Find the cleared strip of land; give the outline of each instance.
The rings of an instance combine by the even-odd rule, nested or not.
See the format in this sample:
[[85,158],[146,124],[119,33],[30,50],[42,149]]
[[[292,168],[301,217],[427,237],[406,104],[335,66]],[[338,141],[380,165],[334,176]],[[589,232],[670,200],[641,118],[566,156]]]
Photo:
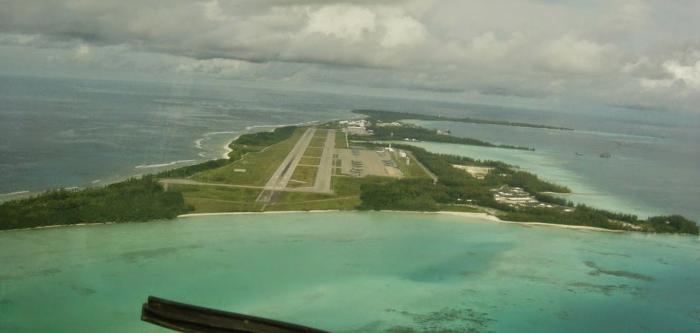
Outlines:
[[315,130],[314,128],[308,128],[289,153],[266,184],[263,191],[261,192],[256,201],[261,202],[270,202],[272,199],[275,191],[286,188],[296,168],[304,154],[314,134]]
[[319,192],[332,193],[331,188],[332,165],[335,145],[335,130],[327,130],[327,134],[326,136],[322,154],[316,175],[316,178],[314,184],[314,191]]
[[260,150],[247,153],[239,160],[221,167],[197,173],[188,178],[201,182],[214,183],[222,183],[242,185],[264,186],[280,165],[288,154],[303,135],[305,129],[297,129],[292,136],[280,142],[265,147],[257,146],[244,146],[241,144],[233,143],[238,148],[255,148]]

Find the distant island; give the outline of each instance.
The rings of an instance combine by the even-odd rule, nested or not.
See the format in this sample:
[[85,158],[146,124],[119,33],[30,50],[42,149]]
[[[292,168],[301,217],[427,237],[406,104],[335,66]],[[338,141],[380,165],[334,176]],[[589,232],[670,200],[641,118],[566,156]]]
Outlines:
[[412,141],[433,141],[515,149],[532,149],[491,144],[480,140],[455,137],[450,134],[395,121],[410,114],[379,111],[355,111],[368,115],[367,119],[335,121],[316,126],[294,126],[280,127],[268,132],[245,134],[230,143],[228,157],[148,175],[101,187],[73,190],[52,190],[34,197],[6,202],[0,205],[0,230],[86,223],[129,222],[170,219],[182,214],[198,213],[331,210],[393,210],[433,212],[437,211],[490,214],[504,221],[545,223],[645,232],[698,234],[698,224],[678,215],[660,216],[643,219],[633,215],[612,212],[570,202],[552,194],[571,192],[568,188],[542,180],[535,175],[499,161],[481,161],[459,156],[432,153],[411,145]]
[[438,121],[445,121],[469,123],[507,126],[536,128],[558,130],[572,131],[572,128],[520,122],[514,122],[498,120],[491,120],[466,117],[457,117],[428,115],[424,114],[402,112],[381,110],[358,109],[351,112],[364,115],[383,122],[392,122],[411,119],[415,120]]

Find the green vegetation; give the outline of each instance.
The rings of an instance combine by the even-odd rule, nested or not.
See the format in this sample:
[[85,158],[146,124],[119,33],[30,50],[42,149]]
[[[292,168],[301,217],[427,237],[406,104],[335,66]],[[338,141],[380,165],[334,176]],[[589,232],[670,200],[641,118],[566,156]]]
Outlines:
[[323,150],[322,148],[318,148],[311,146],[309,146],[304,153],[303,157],[314,157],[319,158],[322,156]]
[[648,225],[656,232],[679,233],[685,233],[698,235],[700,233],[698,225],[694,222],[689,220],[682,216],[676,215],[672,215],[670,216],[660,216],[652,217],[647,220]]
[[406,119],[424,120],[431,121],[446,121],[470,123],[523,127],[561,130],[572,130],[574,129],[562,127],[528,123],[503,121],[497,120],[490,120],[466,117],[462,118],[454,117],[446,117],[402,112],[375,110],[353,110],[353,113],[366,115],[376,120],[387,122],[393,122]]
[[[468,211],[471,207],[462,203],[467,202],[483,207],[493,208],[500,212],[499,218],[510,221],[536,222],[597,227],[616,230],[633,230],[664,233],[698,233],[698,225],[680,216],[664,216],[641,220],[634,215],[622,214],[596,209],[583,205],[575,205],[562,199],[541,193],[546,192],[568,193],[569,189],[565,187],[541,180],[535,175],[517,170],[501,162],[488,161],[484,162],[462,157],[429,153],[425,149],[409,146],[397,147],[411,152],[432,172],[439,178],[438,183],[433,185],[431,181],[420,179],[408,179],[366,184],[362,185],[360,197],[362,201],[359,209],[390,210],[432,211],[440,209],[445,210]],[[522,188],[543,202],[550,202],[560,206],[551,208],[516,208],[497,202],[494,198],[491,190],[504,185]],[[451,164],[486,166],[494,168],[483,180],[479,180],[460,170],[453,168]]]
[[384,183],[371,183],[361,185],[361,191],[360,198],[362,202],[358,209],[387,210],[433,211],[438,210],[437,202],[446,202],[449,199],[443,197],[447,195],[443,185],[435,186],[431,180],[425,179],[402,179]]
[[[57,190],[32,198],[6,202],[0,205],[0,229],[9,229],[84,223],[139,221],[172,218],[186,212],[221,212],[348,209],[382,210],[490,212],[505,220],[588,226],[610,229],[652,232],[698,234],[698,225],[679,215],[653,217],[645,220],[633,215],[616,213],[575,204],[549,193],[569,193],[568,188],[542,180],[535,175],[498,161],[481,161],[459,156],[430,153],[424,149],[408,145],[394,146],[412,153],[411,164],[407,166],[404,160],[392,154],[394,160],[406,177],[402,179],[383,177],[354,178],[340,175],[332,176],[333,194],[298,192],[276,192],[272,203],[265,205],[255,202],[262,189],[215,185],[171,184],[166,192],[157,179],[168,177],[178,177],[213,183],[225,183],[243,185],[263,185],[279,166],[303,133],[303,128],[283,127],[270,132],[242,135],[230,145],[229,159],[216,160],[163,172],[106,186],[75,191]],[[391,130],[397,136],[409,135],[414,139],[495,146],[487,143],[452,137],[417,127],[375,127],[375,136],[358,138],[358,145],[371,149],[380,145],[372,141],[392,139]],[[322,152],[321,148],[307,148],[299,166],[294,171],[289,187],[304,187],[313,185],[319,167],[303,165],[317,165]],[[526,206],[517,207],[496,201],[492,191],[503,186],[518,187],[552,207]],[[454,164],[487,167],[492,169],[484,179],[478,179],[461,170],[454,168]],[[345,147],[345,133],[338,132],[335,139],[338,147]],[[435,183],[414,160],[419,161],[439,179]],[[317,132],[313,140],[325,140],[325,132]],[[337,171],[338,159],[333,163]]]
[[476,206],[475,206],[460,204],[437,204],[437,206],[440,211],[462,212],[466,212],[475,213],[480,212],[482,213],[486,211]]
[[299,164],[302,165],[318,165],[320,162],[320,158],[318,157],[302,157],[300,160]]
[[310,193],[300,192],[280,192],[276,202],[266,207],[266,210],[273,211],[295,211],[300,210],[304,211],[313,210],[350,210],[355,208],[359,203],[359,199],[356,195],[344,196],[333,194]]
[[341,131],[336,131],[335,146],[335,147],[340,149],[344,149],[348,148],[347,145],[346,136],[345,138],[345,133]]
[[324,137],[320,138],[315,138],[317,137],[312,138],[312,139],[309,144],[309,147],[313,147],[320,148],[324,147],[326,139],[325,134]]
[[591,226],[615,230],[630,230],[663,233],[682,233],[699,235],[698,224],[679,215],[651,217],[645,220],[634,218],[633,220],[629,218],[625,221],[617,219],[611,219],[610,216],[616,216],[625,215],[610,212],[589,207],[585,205],[576,205],[574,210],[570,213],[552,209],[531,208],[510,212],[500,217],[505,220],[526,222],[531,221],[556,224]]
[[0,205],[0,229],[8,229],[27,228],[51,225],[66,225],[84,223],[143,221],[173,218],[180,214],[185,213],[192,209],[185,204],[182,194],[178,192],[164,191],[163,187],[151,176],[147,176],[140,179],[131,179],[101,188],[92,188],[76,191],[54,190],[32,198],[6,202]]
[[392,158],[399,169],[403,174],[405,178],[429,178],[425,171],[420,166],[413,158],[410,158],[411,161],[409,165],[406,165],[406,158],[401,158],[396,154],[392,154]]
[[[194,180],[212,183],[220,183],[244,185],[255,185],[260,186],[264,184],[282,162],[302,134],[303,129],[297,129],[293,131],[293,134],[285,131],[285,135],[278,135],[261,138],[246,138],[243,142],[254,143],[257,145],[244,145],[237,141],[232,146],[235,152],[246,151],[239,159],[217,168],[196,173],[190,176]],[[261,144],[272,143],[266,147]]]
[[294,126],[278,127],[272,131],[268,132],[261,132],[242,135],[236,140],[231,144],[237,146],[241,145],[256,146],[260,146],[264,147],[280,142],[289,138],[297,131],[298,127]]
[[407,125],[402,126],[388,127],[371,127],[374,133],[374,137],[362,136],[352,136],[352,140],[397,140],[414,139],[420,141],[425,141],[450,143],[489,147],[535,151],[532,148],[508,145],[502,145],[494,144],[477,139],[458,137],[445,134],[438,134],[437,131],[428,129],[422,127]]
[[[51,225],[66,225],[84,223],[143,221],[174,218],[178,215],[192,211],[198,212],[227,211],[244,211],[255,210],[257,204],[252,204],[258,191],[243,189],[228,189],[194,186],[173,186],[169,191],[165,191],[157,179],[162,178],[183,178],[218,170],[238,168],[243,158],[247,159],[248,155],[260,152],[266,147],[289,140],[296,133],[297,127],[281,127],[269,132],[252,133],[242,135],[229,146],[232,150],[228,155],[229,159],[214,160],[195,165],[165,171],[137,179],[132,179],[98,188],[89,188],[75,191],[53,190],[31,198],[6,202],[0,205],[0,229],[11,229],[37,227]],[[253,200],[248,196],[244,199],[231,199],[231,193],[244,192],[254,193]],[[246,176],[252,178],[259,177],[260,172],[245,172]],[[231,202],[238,200],[249,202]],[[234,173],[239,176],[244,174]]]
[[290,126],[277,128],[272,131],[246,134],[240,136],[229,145],[230,152],[228,154],[228,159],[220,159],[208,161],[198,164],[164,171],[154,175],[159,178],[183,178],[188,177],[200,172],[220,168],[237,161],[247,154],[253,152],[258,152],[266,147],[290,138],[295,132],[298,127]]
[[318,169],[317,167],[303,166],[298,165],[294,171],[288,186],[293,187],[304,187],[313,186]]
[[194,208],[193,213],[214,212],[228,212],[259,211],[263,206],[255,202],[260,190],[256,189],[215,186],[185,185],[169,185],[169,191],[182,193],[186,204]]

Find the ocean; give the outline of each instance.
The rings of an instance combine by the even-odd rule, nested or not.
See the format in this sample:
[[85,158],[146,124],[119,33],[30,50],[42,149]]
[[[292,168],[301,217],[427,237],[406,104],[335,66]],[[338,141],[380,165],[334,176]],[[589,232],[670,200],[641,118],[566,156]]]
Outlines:
[[700,239],[692,236],[605,232],[498,223],[472,217],[411,213],[346,212],[231,215],[183,218],[171,221],[83,226],[0,232],[0,332],[168,332],[140,321],[140,305],[151,295],[193,304],[283,320],[337,332],[629,332],[697,332],[700,322]]

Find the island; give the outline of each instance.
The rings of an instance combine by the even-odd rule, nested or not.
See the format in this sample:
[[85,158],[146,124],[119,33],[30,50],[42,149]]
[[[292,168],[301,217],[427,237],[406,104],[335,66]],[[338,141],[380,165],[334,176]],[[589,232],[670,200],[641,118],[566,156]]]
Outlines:
[[571,131],[574,129],[565,127],[530,123],[483,119],[467,117],[456,117],[437,115],[431,115],[415,113],[381,110],[358,109],[351,111],[354,113],[364,115],[381,122],[392,122],[409,119],[417,120],[458,122],[480,124],[494,125],[535,128],[557,130]]
[[[130,179],[102,187],[71,190],[52,190],[30,198],[5,202],[0,205],[0,230],[75,224],[133,222],[171,219],[184,214],[284,211],[346,210],[383,210],[472,213],[487,214],[501,221],[561,225],[641,232],[698,234],[698,224],[679,215],[659,216],[643,219],[635,215],[612,212],[570,202],[556,194],[571,192],[568,188],[541,179],[535,175],[499,161],[484,161],[458,156],[432,153],[410,144],[416,141],[433,141],[486,146],[507,149],[532,149],[493,144],[398,122],[412,116],[365,110],[366,118],[334,121],[314,126],[285,126],[266,132],[243,134],[230,143],[227,158],[215,160]],[[526,126],[519,123],[506,123],[510,126]]]

